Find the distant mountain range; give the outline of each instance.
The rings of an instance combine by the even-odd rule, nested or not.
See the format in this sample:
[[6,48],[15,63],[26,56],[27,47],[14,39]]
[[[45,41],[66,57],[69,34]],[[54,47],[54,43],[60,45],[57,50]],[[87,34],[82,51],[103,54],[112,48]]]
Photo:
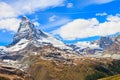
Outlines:
[[[117,49],[112,49],[111,46],[114,46],[115,47],[119,45],[119,41],[118,43],[120,37],[118,36],[120,35],[112,37],[108,36],[106,37],[102,37],[98,40],[91,42],[79,42],[75,44],[69,45],[64,44],[64,43],[55,37],[49,34],[44,32],[39,29],[36,29],[34,25],[27,17],[23,16],[18,30],[16,34],[14,35],[13,42],[5,47],[1,47],[0,49],[0,53],[1,55],[5,54],[6,55],[5,53],[14,53],[22,50],[30,46],[31,45],[32,45],[37,48],[40,47],[46,46],[47,45],[59,48],[64,51],[67,51],[73,53],[73,52],[77,54],[84,55],[103,55],[103,52],[107,52],[108,53],[107,51],[110,51],[111,48],[113,51]],[[107,54],[106,57],[108,57]],[[114,55],[114,52],[113,53]]]
[[[120,67],[119,63],[120,57],[120,35],[114,36],[101,37],[100,39],[95,41],[89,42],[79,42],[75,44],[69,45],[64,43],[58,39],[56,37],[44,32],[39,29],[36,29],[35,25],[30,21],[27,17],[23,16],[18,30],[16,34],[14,35],[13,42],[10,44],[6,46],[0,47],[0,63],[1,65],[13,67],[21,70],[30,73],[35,80],[71,80],[71,78],[74,80],[73,78],[75,78],[75,80],[96,80],[100,78],[112,75],[116,73],[117,74],[120,72],[116,70]],[[34,72],[32,71],[37,71],[38,70],[39,72],[32,73]],[[72,75],[71,71],[74,71]],[[74,75],[74,73],[77,74],[79,75]],[[81,78],[79,77],[77,76],[81,76]],[[57,78],[59,77],[60,79]]]

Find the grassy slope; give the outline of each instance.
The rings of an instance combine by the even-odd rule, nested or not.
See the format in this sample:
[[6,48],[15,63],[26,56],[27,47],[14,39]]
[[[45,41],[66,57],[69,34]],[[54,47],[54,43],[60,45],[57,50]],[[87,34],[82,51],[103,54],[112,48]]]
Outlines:
[[35,79],[36,80],[84,80],[86,75],[93,72],[94,71],[90,68],[87,68],[87,65],[79,66],[81,65],[76,66],[70,65],[64,65],[60,63],[57,65],[53,62],[51,61],[43,61],[41,60],[40,62],[36,62],[36,63],[32,65],[30,70],[31,74]]
[[120,80],[120,73],[119,75],[111,76],[106,78],[100,79],[98,80]]
[[6,77],[0,76],[0,80],[10,80],[10,78]]
[[[99,60],[102,62],[96,61],[98,60],[93,60],[87,59],[87,58],[81,61],[77,60],[77,65],[63,64],[62,62],[56,61],[57,62],[50,60],[52,61],[48,60],[43,60],[38,57],[31,57],[31,59],[28,59],[32,61],[31,65],[29,69],[29,71],[32,76],[36,80],[95,80],[105,77],[111,76],[115,74],[118,74],[119,72],[120,65],[117,64],[120,64],[120,61],[116,61],[115,63],[110,62],[106,60]],[[109,62],[111,64],[108,64]],[[108,63],[106,63],[107,61]]]

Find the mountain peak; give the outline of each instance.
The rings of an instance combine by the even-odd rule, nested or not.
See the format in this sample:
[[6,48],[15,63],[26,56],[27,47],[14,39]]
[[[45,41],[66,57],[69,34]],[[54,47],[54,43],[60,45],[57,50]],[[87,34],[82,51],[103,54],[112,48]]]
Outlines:
[[26,16],[22,16],[21,22],[24,23],[29,21],[27,17]]
[[51,45],[55,47],[58,47],[62,49],[72,49],[64,44],[64,43],[53,36],[40,30],[41,29],[36,29],[35,25],[30,21],[27,17],[23,16],[20,23],[17,33],[14,35],[13,42],[9,45],[6,47],[9,48],[9,51],[18,51],[25,48],[26,47],[30,46],[28,45],[33,45],[37,47],[43,46],[46,45]]
[[18,29],[17,33],[22,33],[27,31],[31,32],[34,28],[34,24],[30,21],[29,20],[26,16],[23,16],[21,20],[20,25]]
[[25,16],[23,16],[20,23],[17,33],[14,35],[14,39],[13,40],[12,45],[14,45],[20,41],[21,39],[32,40],[37,39],[41,39],[43,37],[47,37],[47,35],[45,33],[40,30],[36,29],[34,24]]

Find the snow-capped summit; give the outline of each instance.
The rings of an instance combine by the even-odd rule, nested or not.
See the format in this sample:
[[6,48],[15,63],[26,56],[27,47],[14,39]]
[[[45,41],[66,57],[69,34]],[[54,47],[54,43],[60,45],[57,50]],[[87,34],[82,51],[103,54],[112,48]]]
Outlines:
[[29,21],[27,17],[25,16],[23,16],[22,19],[21,23],[25,23]]
[[32,40],[35,39],[41,39],[42,37],[46,38],[48,36],[40,30],[37,30],[34,25],[30,20],[27,19],[29,18],[23,17],[22,18],[22,19],[20,23],[20,25],[17,32],[14,37],[13,41],[11,45],[15,45],[17,43],[22,39]]
[[27,17],[23,16],[21,20],[20,25],[17,32],[14,37],[13,40],[13,41],[9,46],[8,44],[9,51],[13,50],[11,51],[17,51],[24,48],[29,44],[32,44],[38,47],[42,45],[44,45],[49,44],[55,46],[53,47],[58,47],[64,49],[68,49],[69,47],[64,44],[64,43],[53,36],[40,30],[41,29],[36,29],[35,26]]
[[91,42],[79,42],[75,44],[77,46],[81,48],[82,49],[89,47],[89,48],[94,49],[99,49],[100,48],[99,45],[95,44],[97,43],[92,44]]

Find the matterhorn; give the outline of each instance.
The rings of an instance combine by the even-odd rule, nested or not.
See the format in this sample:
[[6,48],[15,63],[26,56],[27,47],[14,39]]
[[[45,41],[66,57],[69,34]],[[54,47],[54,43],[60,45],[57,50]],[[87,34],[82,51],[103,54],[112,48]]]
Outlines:
[[18,51],[23,49],[29,45],[31,44],[37,47],[43,46],[46,45],[51,45],[55,47],[58,47],[62,49],[67,49],[65,48],[69,49],[67,48],[71,49],[69,47],[64,44],[64,43],[53,36],[40,30],[41,29],[36,29],[36,27],[33,23],[33,22],[28,19],[27,17],[23,16],[21,20],[20,25],[18,29],[16,34],[14,35],[13,42],[7,46],[8,51],[12,52],[14,51]]

